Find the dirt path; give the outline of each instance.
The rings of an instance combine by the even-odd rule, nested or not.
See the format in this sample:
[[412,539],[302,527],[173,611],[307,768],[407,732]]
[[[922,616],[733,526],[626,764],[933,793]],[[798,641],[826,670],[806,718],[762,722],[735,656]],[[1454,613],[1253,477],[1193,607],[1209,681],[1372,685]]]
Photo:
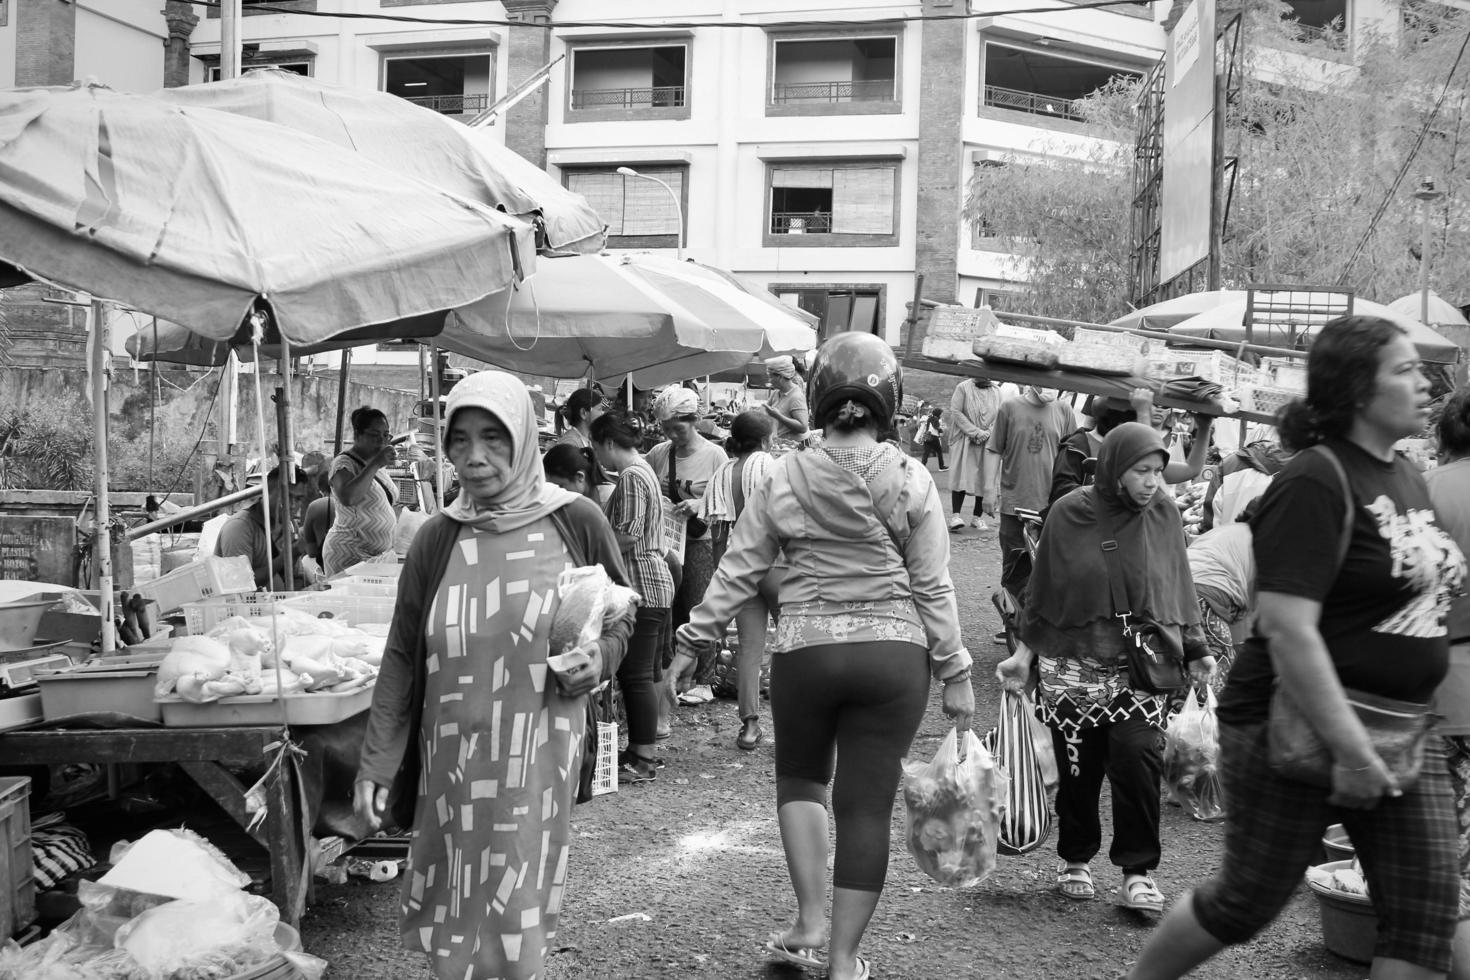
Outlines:
[[[761,945],[795,913],[775,821],[772,745],[745,754],[732,746],[739,727],[733,701],[680,709],[667,750],[668,766],[654,783],[628,787],[577,809],[567,904],[547,980],[705,976],[721,978],[800,978],[802,971],[766,961]],[[1053,842],[1020,859],[1003,857],[994,876],[972,890],[942,890],[916,869],[902,842],[902,804],[896,807],[888,886],[863,945],[876,979],[984,978],[1108,980],[1121,976],[1149,933],[1150,923],[1114,905],[1119,878],[1097,861],[1099,901],[1069,902],[1052,892]],[[306,949],[331,960],[330,979],[428,978],[422,957],[400,950],[396,925],[398,882],[376,885],[353,881],[343,886],[321,886],[303,927]],[[1195,975],[1210,980],[1231,978],[1359,980],[1367,971],[1323,949],[1315,901],[1304,887],[1279,921],[1254,943],[1223,955]],[[999,708],[992,673],[1003,649],[989,642],[999,623],[988,599],[997,582],[999,563],[994,531],[956,534],[952,561],[967,642],[976,656],[977,731],[989,728]],[[1166,807],[1163,828],[1165,857],[1156,879],[1170,899],[1214,870],[1219,858],[1219,826],[1193,822],[1177,808]],[[936,690],[912,754],[929,758],[946,730]]]

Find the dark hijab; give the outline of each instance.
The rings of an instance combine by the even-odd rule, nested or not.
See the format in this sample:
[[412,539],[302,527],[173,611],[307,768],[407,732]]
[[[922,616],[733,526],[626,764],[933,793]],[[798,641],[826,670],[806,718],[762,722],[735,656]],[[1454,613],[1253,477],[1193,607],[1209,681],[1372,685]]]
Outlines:
[[1123,571],[1125,594],[1134,612],[1164,624],[1193,625],[1200,620],[1186,553],[1186,543],[1177,504],[1166,494],[1158,491],[1142,509],[1119,489],[1122,475],[1144,458],[1157,453],[1167,461],[1168,455],[1160,436],[1153,428],[1133,421],[1119,425],[1108,433],[1099,452],[1095,484],[1073,490],[1057,502],[1048,513],[1035,560],[1026,610],[1059,630],[1080,627],[1115,614],[1102,543],[1108,538],[1098,518],[1104,514],[1111,525]]

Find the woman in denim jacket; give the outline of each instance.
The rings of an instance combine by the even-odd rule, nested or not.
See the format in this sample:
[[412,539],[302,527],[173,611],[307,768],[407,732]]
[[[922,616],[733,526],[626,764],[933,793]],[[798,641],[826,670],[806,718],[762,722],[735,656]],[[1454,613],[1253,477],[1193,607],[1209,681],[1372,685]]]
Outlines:
[[[816,451],[789,454],[772,465],[771,478],[750,497],[704,599],[678,633],[680,648],[691,651],[716,642],[781,553],[789,570],[780,590],[781,619],[772,645],[771,702],[775,729],[778,819],[798,909],[796,924],[772,937],[768,947],[778,959],[826,969],[833,980],[868,977],[868,963],[856,953],[885,881],[892,808],[904,756],[924,714],[931,676],[943,681],[943,711],[966,729],[974,711],[970,657],[961,640],[942,505],[930,474],[891,443],[883,442],[901,398],[901,370],[889,345],[871,334],[843,333],[822,345],[812,366],[809,401],[826,440]],[[828,836],[827,785],[830,780],[836,831],[830,948],[824,914]]]

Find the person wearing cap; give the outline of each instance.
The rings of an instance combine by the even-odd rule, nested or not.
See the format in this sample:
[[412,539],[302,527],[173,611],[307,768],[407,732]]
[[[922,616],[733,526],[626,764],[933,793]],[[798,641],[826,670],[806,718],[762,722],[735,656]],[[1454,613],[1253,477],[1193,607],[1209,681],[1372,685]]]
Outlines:
[[[753,488],[704,600],[677,634],[681,652],[689,654],[722,641],[726,626],[754,596],[780,553],[789,569],[779,588],[780,622],[772,642],[770,697],[775,733],[777,814],[797,907],[796,922],[771,937],[766,949],[777,959],[825,972],[833,980],[868,978],[869,966],[857,950],[883,891],[888,863],[892,812],[904,757],[924,715],[933,678],[943,683],[942,710],[962,729],[969,728],[974,710],[970,655],[961,638],[942,503],[930,472],[885,438],[902,399],[902,370],[891,347],[872,334],[845,331],[823,343],[811,371],[812,402],[825,441],[810,451],[786,454],[772,464],[769,478]],[[828,783],[835,840],[829,937],[826,909],[829,825]]]
[[283,506],[279,491],[279,481],[288,471],[278,467],[271,469],[266,477],[269,487],[272,560],[267,562],[265,509],[259,497],[231,516],[223,525],[215,544],[214,554],[219,557],[247,557],[250,561],[257,589],[279,591],[286,589],[283,544],[292,533],[292,516],[299,511],[307,498],[308,488],[304,473],[293,465],[294,479],[289,488],[289,506]]
[[[462,493],[423,526],[408,551],[367,725],[354,792],[354,808],[371,830],[388,821],[412,832],[402,895],[401,932],[405,947],[427,953],[432,974],[441,980],[486,977],[521,980],[544,977],[558,922],[572,837],[571,816],[584,753],[589,693],[614,675],[632,628],[632,615],[602,624],[601,636],[570,650],[551,650],[551,635],[560,610],[558,577],[569,568],[600,564],[614,583],[627,584],[627,575],[613,531],[595,502],[546,482],[538,449],[536,413],[530,395],[517,377],[498,371],[481,371],[456,384],[447,401],[444,451],[458,474]],[[552,673],[546,660],[552,653],[573,655],[571,665]]]
[[[646,460],[658,479],[661,491],[672,506],[672,512],[687,523],[684,549],[681,559],[682,574],[679,579],[671,615],[671,629],[687,621],[690,610],[700,603],[714,570],[713,542],[702,512],[702,498],[712,476],[727,462],[726,452],[699,433],[699,394],[685,387],[673,386],[664,390],[654,401],[653,412],[666,439],[647,453]],[[714,699],[709,683],[715,663],[714,651],[697,660],[681,659],[670,649],[667,690],[661,692],[660,731],[667,731],[673,703],[677,698],[683,704],[705,703]]]
[[775,438],[779,441],[789,443],[803,439],[808,434],[810,418],[805,394],[799,381],[794,359],[790,356],[784,355],[766,359],[764,363],[777,394],[765,403],[765,410],[777,424]]

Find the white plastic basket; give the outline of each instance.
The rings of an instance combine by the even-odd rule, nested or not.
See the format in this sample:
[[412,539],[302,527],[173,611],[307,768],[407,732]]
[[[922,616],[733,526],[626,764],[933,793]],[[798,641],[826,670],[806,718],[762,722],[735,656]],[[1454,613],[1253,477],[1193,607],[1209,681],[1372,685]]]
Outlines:
[[348,576],[328,582],[329,592],[347,595],[387,598],[396,597],[398,589],[398,579],[384,580],[373,577]]
[[220,596],[184,604],[185,632],[189,635],[203,635],[219,623],[233,616],[238,616],[249,619],[270,616],[275,611],[286,608],[285,602],[295,597],[312,593],[263,593],[253,592],[239,595]]
[[337,581],[353,581],[371,584],[394,584],[398,582],[403,566],[396,563],[372,562],[361,562],[347,568],[329,584],[333,584]]
[[322,592],[312,592],[299,594],[282,602],[283,606],[319,618],[334,618],[349,626],[360,626],[366,624],[389,624],[392,620],[397,599],[390,597],[358,596],[329,590]]
[[594,797],[616,792],[618,788],[617,763],[618,745],[618,725],[612,722],[597,722],[597,757],[592,784],[591,793]]
[[136,586],[135,591],[144,598],[157,601],[160,613],[170,613],[188,603],[220,595],[254,592],[256,586],[253,569],[248,558],[240,556],[225,558],[211,556],[182,566],[151,581]]

